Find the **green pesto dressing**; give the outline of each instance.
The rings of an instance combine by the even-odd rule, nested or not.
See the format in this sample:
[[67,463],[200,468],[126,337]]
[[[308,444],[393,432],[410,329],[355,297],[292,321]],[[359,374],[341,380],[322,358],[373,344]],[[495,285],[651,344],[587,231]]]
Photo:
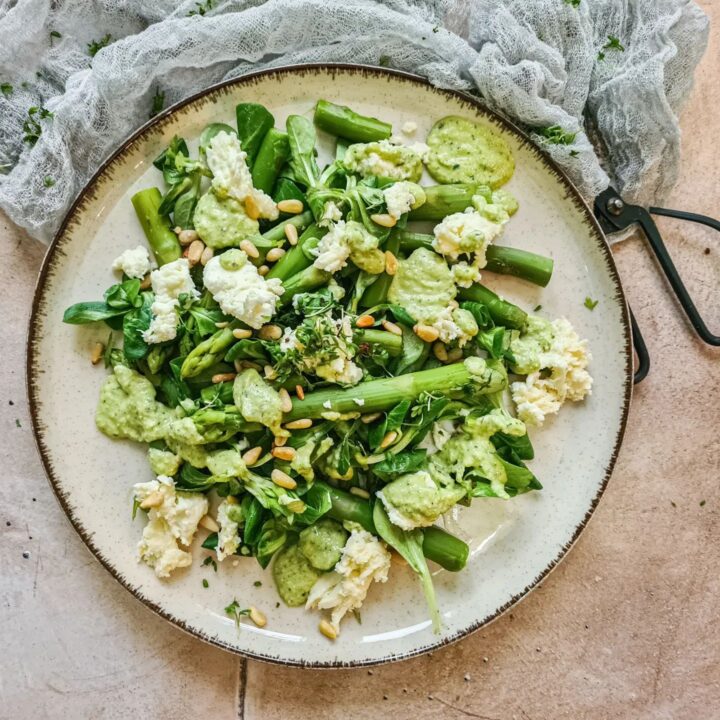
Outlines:
[[275,557],[272,570],[274,580],[281,599],[290,607],[300,606],[305,603],[312,587],[320,576],[321,572],[312,566],[297,544],[282,549]]
[[433,319],[448,306],[449,302],[454,299],[457,291],[452,274],[445,260],[434,252],[425,248],[417,248],[407,259],[399,261],[398,268],[388,291],[389,302],[402,306],[416,321],[425,322]]
[[100,391],[100,398],[96,414],[96,424],[99,430],[110,437],[131,439],[140,442],[153,442],[164,437],[171,422],[175,417],[173,411],[161,403],[155,400],[156,392],[151,382],[138,373],[123,365],[116,365],[113,369],[113,374],[107,377]]
[[246,421],[261,423],[270,429],[275,436],[287,436],[288,432],[281,428],[282,414],[282,403],[278,392],[265,382],[257,371],[253,369],[248,369],[236,377],[233,386],[233,401]]
[[332,569],[339,560],[347,540],[348,534],[340,523],[330,519],[324,518],[300,532],[298,547],[313,567],[324,571]]
[[427,167],[431,176],[440,183],[466,183],[487,185],[494,189],[506,183],[514,173],[515,163],[509,147],[505,141],[497,132],[487,125],[482,125],[458,116],[448,116],[435,123],[428,136],[427,141],[430,151]]
[[240,203],[232,198],[218,198],[215,192],[209,191],[200,198],[196,207],[193,218],[194,226],[200,237],[207,246],[216,249],[228,247],[237,247],[242,240],[259,235],[259,222],[248,217]]

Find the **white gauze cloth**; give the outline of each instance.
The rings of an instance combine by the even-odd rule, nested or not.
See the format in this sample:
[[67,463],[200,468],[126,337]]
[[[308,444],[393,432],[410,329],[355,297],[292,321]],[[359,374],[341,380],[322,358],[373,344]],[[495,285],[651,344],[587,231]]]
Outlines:
[[[488,105],[524,127],[567,173],[589,200],[612,182],[630,202],[659,202],[677,180],[680,139],[677,114],[690,89],[693,71],[706,47],[708,22],[698,6],[685,0],[325,0],[212,0],[183,2],[131,0],[0,0],[0,208],[34,237],[49,242],[75,196],[104,159],[151,114],[154,96],[163,93],[165,107],[214,83],[264,67],[305,62],[348,62],[386,65],[426,76],[435,85],[479,93]],[[102,39],[108,43],[91,58],[87,46]],[[27,116],[32,106],[53,112],[51,117]],[[28,120],[38,123],[41,131],[34,145],[22,138],[39,133]]]

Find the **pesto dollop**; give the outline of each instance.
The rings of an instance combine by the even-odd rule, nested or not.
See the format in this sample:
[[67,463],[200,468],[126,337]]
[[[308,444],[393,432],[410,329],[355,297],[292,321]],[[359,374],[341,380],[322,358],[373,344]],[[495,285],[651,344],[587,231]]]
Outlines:
[[312,566],[297,544],[285,548],[276,555],[273,564],[272,573],[279,595],[288,606],[295,607],[303,605],[306,601],[312,587],[320,576],[321,572]]
[[259,222],[248,217],[242,205],[236,200],[229,197],[221,199],[213,191],[209,191],[200,198],[195,210],[193,220],[197,232],[206,245],[212,248],[217,249],[228,247],[237,247],[242,240],[259,235]]
[[331,519],[323,518],[313,525],[306,528],[300,533],[298,546],[312,566],[320,570],[329,570],[333,568],[340,558],[348,536],[347,531],[337,522]]
[[466,183],[487,185],[494,189],[506,183],[514,172],[515,162],[509,147],[503,138],[489,126],[480,124],[458,116],[448,116],[435,123],[428,136],[427,143],[430,149],[427,168],[431,176],[440,183]]

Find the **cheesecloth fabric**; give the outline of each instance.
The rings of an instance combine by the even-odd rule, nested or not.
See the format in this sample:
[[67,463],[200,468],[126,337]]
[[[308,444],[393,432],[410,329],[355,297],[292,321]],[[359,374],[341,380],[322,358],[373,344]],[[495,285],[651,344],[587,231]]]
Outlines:
[[677,114],[691,87],[693,71],[706,49],[708,19],[694,3],[683,0],[285,0],[152,0],[0,0],[0,208],[34,237],[49,242],[77,193],[105,158],[163,102],[165,107],[218,81],[266,67],[305,62],[348,62],[386,65],[424,75],[438,86],[480,93],[488,105],[521,125],[566,171],[589,200],[611,182],[630,200],[642,203],[659,202],[677,180],[680,139]]

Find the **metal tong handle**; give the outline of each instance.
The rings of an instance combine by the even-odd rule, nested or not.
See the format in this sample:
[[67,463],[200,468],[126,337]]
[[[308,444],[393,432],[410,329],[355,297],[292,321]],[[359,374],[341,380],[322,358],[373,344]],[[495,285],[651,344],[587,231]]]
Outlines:
[[[665,208],[651,207],[649,211],[639,206],[626,204],[613,188],[609,188],[596,198],[594,208],[596,216],[604,230],[609,233],[623,230],[634,224],[640,225],[662,270],[680,303],[683,310],[699,337],[706,343],[713,346],[720,346],[720,336],[713,334],[707,326],[690,295],[664,243],[651,214],[662,215],[705,225],[720,231],[720,221],[699,214]],[[650,359],[646,344],[632,312],[630,312],[634,347],[638,358],[638,366],[634,376],[634,383],[639,383],[647,376],[650,366]]]

